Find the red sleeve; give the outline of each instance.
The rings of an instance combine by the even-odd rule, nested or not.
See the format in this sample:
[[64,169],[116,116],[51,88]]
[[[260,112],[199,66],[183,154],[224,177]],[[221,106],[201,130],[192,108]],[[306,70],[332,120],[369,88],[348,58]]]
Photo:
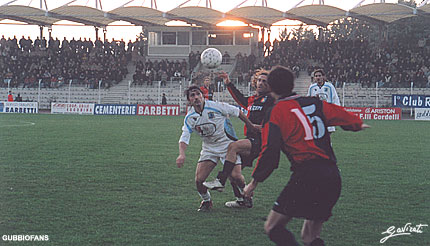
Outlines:
[[324,101],[323,104],[323,110],[327,121],[327,125],[332,126],[341,126],[343,130],[354,131],[358,131],[362,129],[361,126],[363,122],[359,117],[347,111],[342,107],[334,104],[328,103]]

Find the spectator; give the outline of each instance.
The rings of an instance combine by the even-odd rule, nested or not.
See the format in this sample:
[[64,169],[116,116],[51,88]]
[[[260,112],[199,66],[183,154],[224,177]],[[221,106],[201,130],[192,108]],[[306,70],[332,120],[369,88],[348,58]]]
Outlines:
[[221,63],[225,64],[229,64],[230,62],[230,56],[226,50],[222,58],[223,62]]
[[19,93],[18,94],[15,99],[16,102],[22,102],[22,98]]
[[163,105],[167,105],[167,99],[165,93],[163,93],[162,96],[162,100],[161,104]]
[[8,98],[7,97],[8,102],[13,102],[14,101],[13,96],[11,91],[9,91]]

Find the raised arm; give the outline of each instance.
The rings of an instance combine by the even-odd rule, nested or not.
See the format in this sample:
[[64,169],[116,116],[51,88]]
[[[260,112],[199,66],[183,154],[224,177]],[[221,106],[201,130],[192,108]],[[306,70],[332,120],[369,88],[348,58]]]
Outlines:
[[227,73],[223,72],[219,75],[222,79],[223,78],[225,85],[226,85],[229,92],[232,96],[233,98],[241,107],[246,109],[248,105],[248,97],[245,97],[231,82]]

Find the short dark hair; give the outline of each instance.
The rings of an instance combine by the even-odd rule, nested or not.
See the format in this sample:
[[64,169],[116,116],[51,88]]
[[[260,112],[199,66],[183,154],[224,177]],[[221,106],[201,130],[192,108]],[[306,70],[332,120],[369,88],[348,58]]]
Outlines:
[[281,66],[274,66],[269,73],[267,81],[270,86],[272,91],[277,94],[280,95],[287,95],[291,94],[294,87],[294,80],[295,78],[293,72],[289,69],[285,67]]
[[203,95],[203,93],[200,88],[201,87],[199,87],[196,85],[190,85],[184,92],[184,93],[187,98],[188,101],[189,99],[189,93],[194,90],[197,90],[201,92],[199,93],[202,93]]

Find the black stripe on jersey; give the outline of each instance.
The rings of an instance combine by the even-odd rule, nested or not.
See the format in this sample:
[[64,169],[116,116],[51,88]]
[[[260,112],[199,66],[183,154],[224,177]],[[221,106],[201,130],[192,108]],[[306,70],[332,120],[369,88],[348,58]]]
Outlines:
[[274,170],[274,169],[278,168],[280,158],[281,148],[283,144],[282,136],[280,128],[275,124],[269,122],[269,133],[267,142],[267,146],[262,146],[262,153],[260,153],[260,159],[258,160],[258,164],[255,169],[253,173],[253,177],[256,181],[261,182],[265,180]]
[[[307,114],[305,113],[309,120],[311,124],[313,131],[314,137],[313,141],[318,148],[322,149],[328,157],[336,163],[336,158],[333,150],[331,146],[331,141],[330,134],[327,129],[327,121],[325,116],[323,112],[323,102],[319,99],[315,97],[300,97],[295,99],[299,104],[302,109],[309,107],[315,106],[315,110],[312,112]],[[324,129],[321,129],[321,126],[316,119],[322,119]]]

